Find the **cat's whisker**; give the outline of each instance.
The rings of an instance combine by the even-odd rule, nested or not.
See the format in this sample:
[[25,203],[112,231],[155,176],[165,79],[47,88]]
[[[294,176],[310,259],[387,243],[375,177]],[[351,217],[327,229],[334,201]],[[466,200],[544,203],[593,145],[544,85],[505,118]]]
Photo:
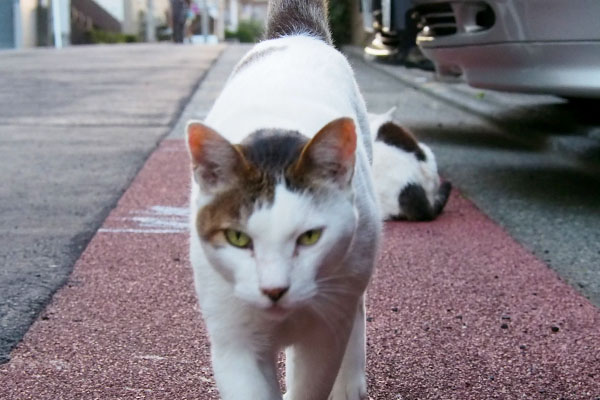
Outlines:
[[311,301],[312,298],[317,294],[318,290],[317,288],[308,286],[304,286],[300,285],[298,288],[294,290],[293,295],[293,304],[298,307],[302,306]]
[[330,296],[337,297],[348,297],[353,298],[355,293],[352,289],[345,286],[341,284],[330,284],[326,285],[319,285],[319,293]]
[[310,308],[313,312],[324,324],[330,331],[333,336],[336,337],[339,335],[337,327],[333,324],[331,319],[327,317],[327,313],[323,310],[319,308],[323,306],[323,304],[314,304],[314,303],[309,305]]
[[315,283],[318,285],[318,284],[325,283],[332,281],[339,281],[337,280],[345,281],[355,279],[352,274],[339,274],[337,275],[333,275],[325,277],[321,277],[317,279]]
[[329,285],[327,286],[321,286],[320,288],[322,293],[335,294],[347,294],[353,296],[354,296],[355,291],[353,291],[346,287],[341,286],[341,285],[337,286],[333,285]]

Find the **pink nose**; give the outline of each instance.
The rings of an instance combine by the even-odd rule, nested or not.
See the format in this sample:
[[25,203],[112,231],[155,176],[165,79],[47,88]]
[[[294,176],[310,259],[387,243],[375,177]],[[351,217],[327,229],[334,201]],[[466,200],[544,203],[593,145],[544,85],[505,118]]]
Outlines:
[[274,303],[278,301],[288,290],[290,288],[286,287],[282,287],[278,288],[269,288],[261,289],[262,293],[271,299]]

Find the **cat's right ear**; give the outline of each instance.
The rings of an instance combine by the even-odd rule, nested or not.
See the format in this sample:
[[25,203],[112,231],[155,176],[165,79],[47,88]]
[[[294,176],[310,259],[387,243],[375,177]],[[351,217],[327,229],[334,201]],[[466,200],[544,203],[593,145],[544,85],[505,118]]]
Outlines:
[[200,122],[194,121],[190,121],[186,127],[188,148],[192,162],[194,179],[204,191],[213,192],[223,186],[232,184],[240,177],[241,173],[246,167],[245,159],[238,149],[214,130]]
[[357,140],[354,121],[350,118],[339,118],[325,125],[311,140],[303,149],[295,168],[296,173],[302,175],[310,176],[311,179],[332,182],[342,187],[346,187],[350,182],[354,171],[356,144]]

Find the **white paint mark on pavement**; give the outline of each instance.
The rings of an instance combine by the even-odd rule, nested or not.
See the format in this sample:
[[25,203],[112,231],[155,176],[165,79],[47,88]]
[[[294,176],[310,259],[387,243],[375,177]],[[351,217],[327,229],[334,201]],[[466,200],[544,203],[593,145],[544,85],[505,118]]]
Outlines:
[[122,226],[113,226],[115,220],[107,222],[110,227],[101,228],[98,232],[113,233],[138,233],[145,234],[149,233],[154,234],[185,233],[188,229],[188,221],[189,209],[186,207],[177,207],[156,205],[144,210],[139,210],[130,212],[131,216],[125,217],[118,219]]

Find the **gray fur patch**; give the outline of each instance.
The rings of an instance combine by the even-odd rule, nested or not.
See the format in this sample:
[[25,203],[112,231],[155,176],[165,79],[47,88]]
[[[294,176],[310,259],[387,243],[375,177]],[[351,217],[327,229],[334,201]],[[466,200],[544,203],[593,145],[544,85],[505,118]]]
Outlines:
[[248,136],[240,145],[240,149],[246,160],[262,172],[274,178],[278,175],[283,175],[287,168],[297,161],[304,146],[308,142],[308,138],[298,132],[274,129],[261,129]]

